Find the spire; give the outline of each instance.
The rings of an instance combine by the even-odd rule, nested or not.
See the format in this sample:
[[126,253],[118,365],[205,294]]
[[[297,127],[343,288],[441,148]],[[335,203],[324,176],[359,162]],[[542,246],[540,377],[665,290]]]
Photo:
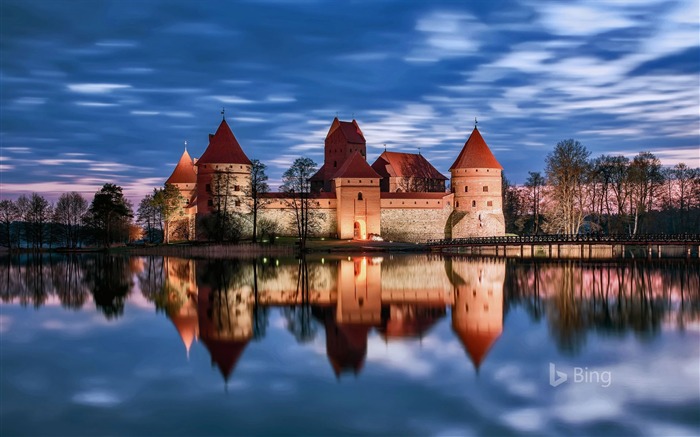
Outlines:
[[184,151],[187,152],[187,140],[184,140]]
[[478,125],[477,117],[475,117],[474,122],[474,128],[477,129],[477,123]]
[[222,117],[222,121],[225,121],[225,107],[222,107],[221,113]]
[[[489,168],[502,169],[502,167],[493,154],[484,140],[477,128],[475,127],[462,149],[457,158],[450,168],[450,172],[454,169],[477,168]],[[477,122],[475,118],[475,123]]]

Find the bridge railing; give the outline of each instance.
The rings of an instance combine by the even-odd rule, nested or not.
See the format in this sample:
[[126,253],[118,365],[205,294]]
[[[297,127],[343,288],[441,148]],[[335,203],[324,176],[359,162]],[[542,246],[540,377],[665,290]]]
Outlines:
[[428,246],[464,246],[471,245],[546,244],[589,243],[608,243],[612,244],[635,243],[700,243],[700,234],[683,233],[685,234],[639,234],[635,235],[619,234],[556,234],[513,236],[473,237],[453,239],[432,239],[427,241]]

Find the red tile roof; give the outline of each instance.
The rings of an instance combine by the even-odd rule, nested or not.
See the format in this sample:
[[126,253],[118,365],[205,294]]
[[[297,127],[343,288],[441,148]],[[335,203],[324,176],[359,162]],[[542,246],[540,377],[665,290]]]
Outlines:
[[333,121],[330,129],[327,135],[327,139],[336,129],[340,128],[342,133],[346,139],[349,143],[358,144],[367,144],[364,136],[357,123],[354,119],[350,122],[340,121],[336,116]]
[[491,348],[500,335],[500,331],[483,331],[468,329],[465,331],[458,331],[457,333],[473,363],[476,369],[478,370],[481,364],[486,357]]
[[310,180],[313,181],[324,180],[325,168],[325,163],[324,163],[315,174],[311,176]]
[[218,339],[209,339],[202,336],[202,341],[210,352],[212,365],[216,364],[225,380],[228,381],[232,372],[241,356],[249,341],[242,341]]
[[447,178],[436,169],[421,154],[415,154],[385,151],[380,155],[372,166],[373,169],[383,177],[412,177],[426,179],[432,179],[447,180]]
[[352,154],[338,170],[334,175],[333,178],[345,177],[360,178],[358,177],[375,178],[380,178],[380,175],[367,164],[366,160],[359,152],[355,151]]
[[197,177],[193,161],[186,149],[182,155],[171,176],[166,180],[166,184],[185,183],[196,183]]
[[475,127],[456,160],[450,168],[450,171],[454,169],[475,168],[490,168],[503,169],[503,168],[492,153],[477,128]]
[[197,163],[197,165],[204,164],[246,164],[250,166],[251,162],[245,154],[225,120],[222,121],[215,134],[209,136],[209,145]]
[[433,200],[440,200],[445,197],[450,195],[450,193],[444,192],[380,192],[380,199],[404,199]]

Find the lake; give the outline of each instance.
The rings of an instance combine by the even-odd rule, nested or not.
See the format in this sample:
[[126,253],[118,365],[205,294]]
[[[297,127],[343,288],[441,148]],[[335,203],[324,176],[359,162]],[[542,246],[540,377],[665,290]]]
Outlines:
[[79,255],[9,258],[0,259],[1,316],[0,435],[421,435],[700,435],[700,264],[695,260],[640,260],[592,262],[375,254],[314,256],[301,259],[267,257],[223,260]]

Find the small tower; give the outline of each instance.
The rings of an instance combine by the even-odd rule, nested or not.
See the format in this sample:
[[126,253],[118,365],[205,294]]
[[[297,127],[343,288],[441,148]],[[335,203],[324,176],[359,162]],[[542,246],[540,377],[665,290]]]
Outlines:
[[454,194],[454,205],[455,211],[452,223],[452,238],[460,238],[475,236],[500,236],[505,234],[505,224],[502,207],[502,172],[503,168],[496,159],[481,135],[476,125],[456,160],[450,168],[452,190]]
[[205,215],[213,212],[220,208],[224,208],[240,210],[243,206],[242,200],[245,195],[245,190],[249,183],[252,163],[242,149],[224,118],[220,124],[215,134],[209,134],[209,143],[205,151],[196,163],[197,171],[197,216]]
[[366,141],[357,121],[353,119],[351,122],[341,121],[335,116],[325,140],[324,151],[324,163],[316,174],[311,177],[311,187],[313,192],[326,191],[332,191],[332,181],[334,176],[347,160],[356,152],[366,159]]
[[332,191],[336,192],[337,202],[337,231],[339,239],[367,239],[370,234],[380,234],[380,176],[367,163],[364,156],[355,151],[345,162],[341,168],[337,171],[332,182]]
[[196,190],[197,176],[195,164],[185,147],[182,155],[170,177],[166,180],[165,184],[171,184],[177,187],[185,200],[185,205],[188,205],[194,198],[196,194]]
[[454,304],[452,310],[452,328],[462,342],[477,372],[489,351],[500,336],[503,329],[503,290],[505,278],[505,265],[501,260],[476,262],[472,261],[455,260],[451,262],[452,272],[451,276],[454,287]]

